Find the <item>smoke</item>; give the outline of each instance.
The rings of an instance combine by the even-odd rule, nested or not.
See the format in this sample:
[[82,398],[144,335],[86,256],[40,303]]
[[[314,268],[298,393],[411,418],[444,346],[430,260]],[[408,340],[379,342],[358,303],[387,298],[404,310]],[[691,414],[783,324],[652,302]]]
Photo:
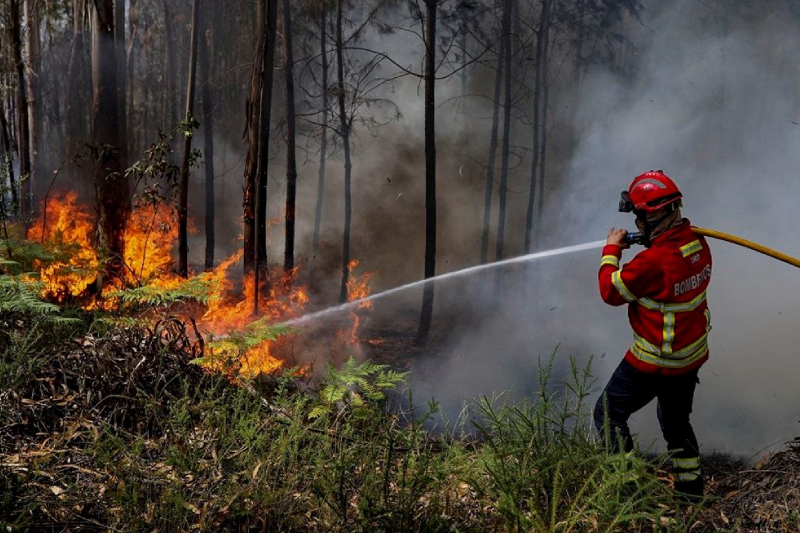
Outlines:
[[[625,28],[637,46],[639,60],[627,76],[594,66],[582,84],[580,104],[574,119],[579,142],[568,162],[558,162],[565,172],[547,196],[545,249],[603,238],[611,225],[632,228],[632,218],[615,212],[619,193],[637,173],[658,168],[676,179],[686,195],[684,213],[695,224],[734,233],[797,256],[800,244],[789,218],[795,207],[798,160],[798,74],[790,53],[798,46],[797,20],[778,10],[739,14],[730,11],[727,34],[719,30],[704,6],[685,0],[658,12],[647,2],[641,25],[629,22]],[[591,405],[631,342],[625,310],[606,307],[596,294],[597,253],[584,252],[571,256],[548,259],[527,270],[516,268],[504,272],[498,289],[492,275],[451,281],[437,285],[437,321],[448,331],[412,363],[411,385],[417,402],[436,397],[452,419],[469,398],[506,390],[517,396],[530,396],[536,388],[537,360],[557,350],[555,382],[564,375],[570,354],[585,362],[592,355],[596,379]],[[701,371],[693,419],[703,451],[716,450],[749,456],[798,436],[798,330],[791,326],[800,320],[800,295],[795,290],[800,271],[725,243],[710,241],[716,264],[709,294],[712,316],[711,359]],[[440,270],[473,261],[479,233],[477,186],[451,179],[459,164],[450,152],[440,152],[442,221],[459,221],[441,232]],[[630,420],[643,445],[663,449],[653,403]],[[511,194],[508,227],[511,253],[518,253],[523,229],[523,194]],[[439,139],[460,139],[458,130],[440,120]],[[419,251],[381,234],[404,248],[406,260],[422,266]],[[519,169],[512,175],[511,188],[525,189],[525,169]],[[485,141],[488,127],[485,122],[471,126],[471,135]],[[475,142],[474,160],[485,158],[485,142]],[[398,168],[387,161],[391,147],[381,149],[383,167]],[[398,155],[396,161],[409,173],[408,160]],[[422,182],[421,169],[415,169],[418,184]],[[447,85],[438,96],[447,99]],[[487,108],[472,113],[488,115]]]
[[[797,200],[800,129],[799,78],[794,56],[800,42],[797,19],[778,8],[739,12],[722,1],[717,9],[689,0],[668,3],[645,1],[641,22],[626,20],[618,30],[635,44],[635,55],[624,58],[625,70],[593,65],[581,83],[577,110],[573,108],[568,58],[551,95],[551,145],[541,248],[547,249],[603,239],[610,226],[633,228],[632,217],[616,212],[619,193],[633,176],[650,169],[663,169],[685,192],[684,213],[694,224],[736,234],[799,256],[800,244],[790,219]],[[591,406],[632,340],[625,309],[605,306],[596,291],[599,252],[587,251],[506,268],[437,284],[434,331],[426,349],[413,352],[410,383],[417,405],[435,397],[452,421],[467,399],[503,391],[513,398],[533,395],[540,360],[555,352],[554,385],[567,375],[570,355],[585,363],[591,358],[596,379],[589,402]],[[693,419],[703,451],[719,450],[748,456],[798,435],[798,361],[800,301],[798,270],[726,243],[710,241],[715,262],[709,297],[712,316],[711,358],[701,371]],[[418,280],[423,276],[424,234],[424,153],[422,87],[420,79],[406,76],[374,95],[392,100],[403,117],[373,130],[356,123],[353,140],[353,257],[361,259],[363,270],[374,271],[373,292]],[[483,207],[483,191],[491,121],[493,70],[475,64],[469,69],[468,98],[462,98],[458,76],[437,81],[438,237],[437,272],[450,272],[478,263]],[[530,161],[529,103],[522,94],[516,110],[506,226],[506,257],[522,254]],[[330,146],[323,210],[323,244],[312,275],[338,288],[343,205],[341,149]],[[413,290],[378,302],[365,331],[414,335],[422,291]],[[298,177],[297,248],[301,264],[310,256],[319,161],[310,148]],[[387,51],[400,65],[420,69],[423,43],[408,31],[392,35],[368,35],[362,47]],[[239,230],[242,171],[238,168],[216,185],[232,203],[218,208],[225,218],[218,226],[227,244]],[[270,183],[269,216],[280,217],[284,199],[282,137],[276,136]],[[663,449],[653,403],[630,420],[643,445]],[[282,257],[283,241],[280,225],[270,229],[271,257]],[[362,110],[382,123],[395,112],[392,106],[373,105]],[[236,145],[232,142],[227,168],[236,168]],[[497,191],[495,187],[491,231],[497,226]],[[526,60],[520,57],[515,74],[523,79]],[[380,74],[390,77],[392,67],[386,64]]]

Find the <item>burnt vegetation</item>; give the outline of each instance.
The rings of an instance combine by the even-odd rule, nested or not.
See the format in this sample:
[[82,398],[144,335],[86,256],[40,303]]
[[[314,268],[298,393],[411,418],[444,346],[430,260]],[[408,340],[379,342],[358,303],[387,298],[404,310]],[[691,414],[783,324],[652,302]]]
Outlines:
[[[424,277],[545,249],[555,241],[565,186],[592,122],[586,116],[598,97],[586,85],[595,72],[633,92],[641,66],[637,55],[657,39],[642,17],[668,12],[670,2],[626,0],[254,0],[0,0],[0,375],[0,531],[637,532],[784,532],[800,530],[800,446],[795,442],[761,458],[703,457],[709,497],[687,503],[672,491],[666,457],[656,453],[613,454],[599,443],[586,409],[595,384],[591,361],[560,352],[537,360],[525,397],[475,395],[455,418],[434,400],[418,400],[407,381],[417,359],[456,354],[457,337],[469,335],[488,313],[503,334],[517,327],[503,303],[537,301],[548,280],[539,269],[499,270],[460,291],[471,301],[459,310],[442,284],[429,282],[408,301],[373,304],[391,318],[370,322],[372,284],[386,289]],[[741,1],[691,3],[697,28],[723,39],[781,17],[796,22],[799,14],[791,1],[771,0],[762,8]],[[722,112],[704,149],[711,159],[732,145]],[[723,73],[708,100],[723,110],[731,92]],[[784,69],[787,59],[776,51],[771,64]]]

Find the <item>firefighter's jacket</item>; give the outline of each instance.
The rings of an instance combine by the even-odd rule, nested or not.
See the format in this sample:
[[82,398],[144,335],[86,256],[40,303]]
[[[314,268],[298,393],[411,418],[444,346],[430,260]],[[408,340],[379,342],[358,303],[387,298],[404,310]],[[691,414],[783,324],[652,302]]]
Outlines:
[[711,328],[706,296],[712,268],[712,259],[706,240],[692,231],[689,221],[684,219],[680,225],[665,232],[653,239],[651,247],[640,252],[620,270],[619,266],[622,250],[618,245],[606,245],[603,250],[599,275],[599,287],[602,298],[608,304],[617,306],[628,303],[628,313],[634,336],[633,344],[624,358],[640,371],[670,375],[678,375],[699,367],[708,359],[708,334]]

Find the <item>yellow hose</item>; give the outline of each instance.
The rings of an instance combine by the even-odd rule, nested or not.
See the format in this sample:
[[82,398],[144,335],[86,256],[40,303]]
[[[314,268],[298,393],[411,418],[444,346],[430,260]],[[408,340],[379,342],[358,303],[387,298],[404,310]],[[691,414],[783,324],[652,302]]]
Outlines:
[[794,266],[800,268],[800,259],[790,256],[778,251],[748,240],[722,232],[714,230],[696,227],[691,227],[697,234],[725,241],[742,246],[766,255]]

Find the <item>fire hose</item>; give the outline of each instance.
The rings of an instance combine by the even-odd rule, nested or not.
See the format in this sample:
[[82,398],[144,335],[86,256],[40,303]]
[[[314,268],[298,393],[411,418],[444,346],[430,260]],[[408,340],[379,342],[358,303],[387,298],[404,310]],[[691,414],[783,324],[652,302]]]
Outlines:
[[[788,255],[781,252],[746,239],[719,231],[715,230],[692,226],[693,231],[697,234],[725,241],[750,249],[791,265],[800,268],[800,259]],[[638,232],[628,233],[626,239],[629,244],[641,244],[642,234]]]

